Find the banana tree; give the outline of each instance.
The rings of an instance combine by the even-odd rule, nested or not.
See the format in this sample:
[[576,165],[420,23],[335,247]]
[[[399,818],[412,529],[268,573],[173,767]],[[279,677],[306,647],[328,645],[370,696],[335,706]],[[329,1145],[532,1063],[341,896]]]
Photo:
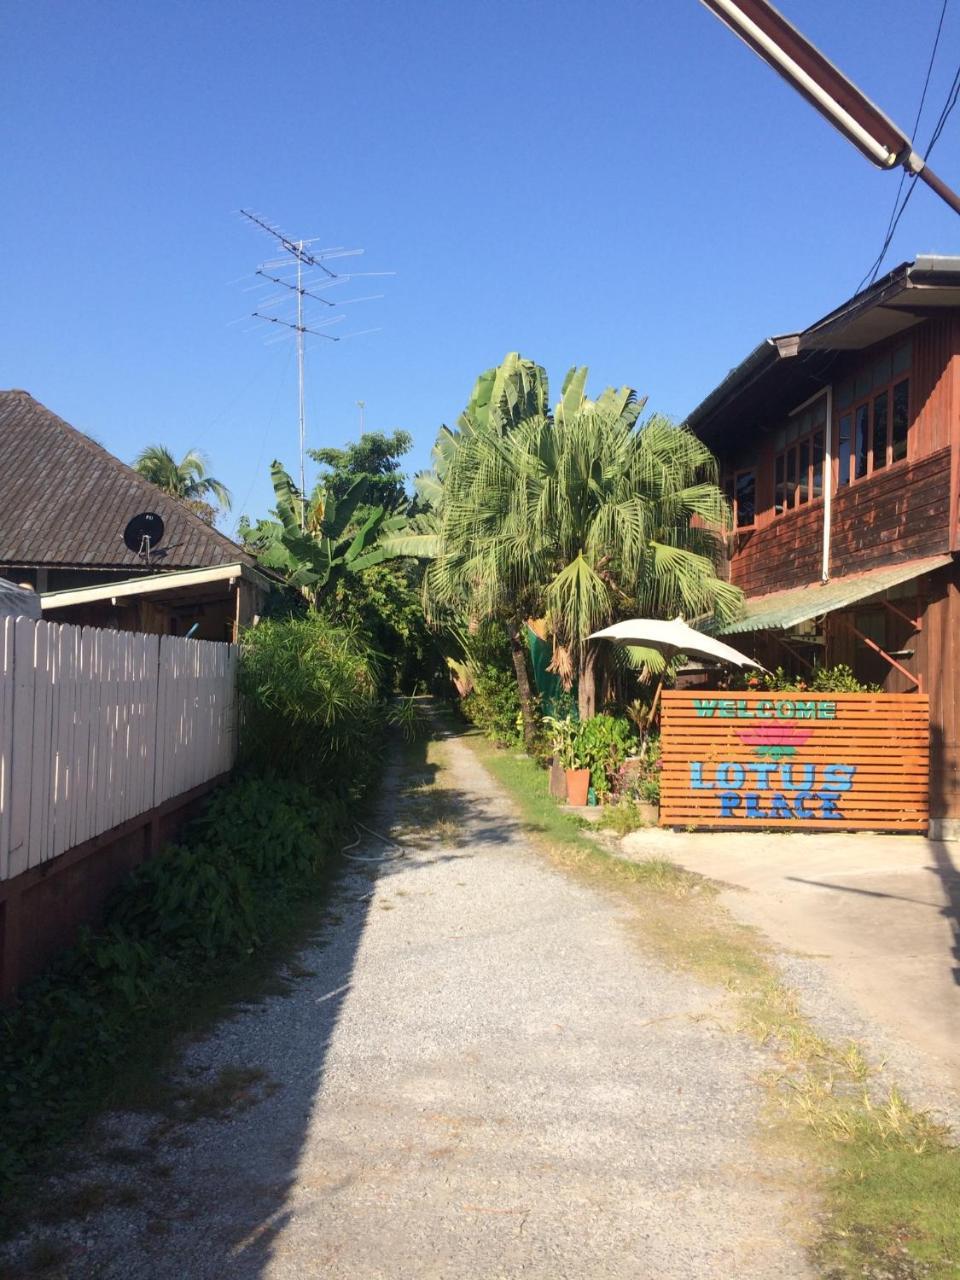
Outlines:
[[275,520],[262,520],[241,530],[244,540],[264,566],[275,569],[314,603],[346,572],[356,573],[396,556],[382,541],[400,533],[406,523],[405,516],[388,516],[382,506],[365,508],[358,514],[366,496],[368,483],[364,477],[355,481],[340,498],[335,498],[319,482],[308,498],[303,495],[279,461],[274,461],[271,467],[271,479],[276,497]]

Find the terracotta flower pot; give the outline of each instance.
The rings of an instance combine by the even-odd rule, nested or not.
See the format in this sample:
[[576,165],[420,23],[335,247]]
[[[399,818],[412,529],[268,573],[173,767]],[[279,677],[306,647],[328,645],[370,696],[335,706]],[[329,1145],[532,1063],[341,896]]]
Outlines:
[[589,769],[566,769],[567,793],[567,802],[569,806],[581,807],[585,806],[587,802],[591,774]]

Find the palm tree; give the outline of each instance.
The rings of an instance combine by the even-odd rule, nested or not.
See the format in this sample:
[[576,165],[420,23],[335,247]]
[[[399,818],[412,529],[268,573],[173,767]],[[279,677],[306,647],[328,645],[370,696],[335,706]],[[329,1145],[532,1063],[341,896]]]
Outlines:
[[635,430],[638,407],[632,393],[610,391],[594,403],[582,396],[585,371],[578,371],[565,382],[564,397],[553,416],[536,414],[501,432],[494,423],[462,435],[444,479],[436,558],[427,572],[427,597],[440,607],[468,609],[472,617],[503,617],[514,634],[526,616],[546,616],[555,641],[555,665],[567,684],[578,681],[580,714],[585,719],[595,712],[597,646],[588,636],[617,617],[631,614],[729,617],[739,608],[740,592],[717,576],[727,512],[711,453],[694,435],[657,415]]
[[199,508],[207,508],[211,516],[208,522],[212,523],[213,512],[208,500],[211,496],[223,508],[228,510],[231,505],[231,493],[220,481],[208,474],[208,459],[199,449],[190,449],[178,463],[171,452],[163,445],[150,445],[143,450],[133,464],[137,472],[164,492],[195,506],[200,514]]

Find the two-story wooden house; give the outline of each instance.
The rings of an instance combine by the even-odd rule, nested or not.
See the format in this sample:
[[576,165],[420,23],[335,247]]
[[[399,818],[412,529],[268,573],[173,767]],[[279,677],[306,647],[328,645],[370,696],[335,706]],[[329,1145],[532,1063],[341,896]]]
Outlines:
[[960,571],[956,558],[960,544],[960,257],[920,257],[899,267],[802,332],[770,338],[754,350],[689,416],[688,424],[719,458],[735,518],[728,552],[730,576],[746,595],[745,616],[726,630],[740,647],[771,668],[781,665],[799,675],[819,664],[848,663],[860,679],[880,682],[889,691],[920,689],[931,696],[931,834],[960,836]]

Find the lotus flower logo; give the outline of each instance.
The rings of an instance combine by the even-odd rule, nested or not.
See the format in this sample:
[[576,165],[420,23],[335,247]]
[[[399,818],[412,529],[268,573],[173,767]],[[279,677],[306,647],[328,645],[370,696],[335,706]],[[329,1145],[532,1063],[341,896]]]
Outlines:
[[806,743],[812,735],[812,731],[784,724],[768,724],[737,731],[737,736],[743,744],[754,748],[754,754],[757,758],[775,761],[787,759],[796,754],[797,748]]

